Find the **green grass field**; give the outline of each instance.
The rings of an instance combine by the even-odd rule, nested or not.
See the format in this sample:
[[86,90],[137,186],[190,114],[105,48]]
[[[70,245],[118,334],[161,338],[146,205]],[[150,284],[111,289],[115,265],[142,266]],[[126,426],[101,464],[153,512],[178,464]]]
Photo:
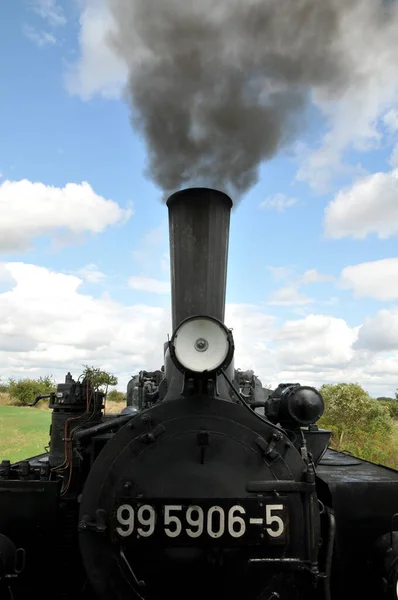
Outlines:
[[0,462],[4,459],[8,459],[12,461],[16,461],[34,456],[45,452],[44,447],[49,443],[49,429],[51,417],[51,411],[37,409],[11,406],[0,406]]
[[[20,407],[7,405],[10,401],[8,394],[0,394],[0,460],[7,459],[13,462],[34,456],[45,452],[45,447],[49,442],[49,431],[52,412],[44,406],[38,408]],[[107,401],[106,408],[107,413],[118,413],[124,406],[120,403]]]
[[[52,412],[46,409],[10,406],[0,404],[0,461],[7,458],[13,462],[34,456],[43,453],[49,441],[49,430]],[[387,443],[382,439],[374,441],[370,449],[362,447],[363,442],[352,445],[348,444],[345,449],[350,451],[355,455],[380,464],[398,469],[398,421],[395,421],[394,433]],[[107,407],[107,412],[119,412],[122,407],[120,403],[108,402]]]

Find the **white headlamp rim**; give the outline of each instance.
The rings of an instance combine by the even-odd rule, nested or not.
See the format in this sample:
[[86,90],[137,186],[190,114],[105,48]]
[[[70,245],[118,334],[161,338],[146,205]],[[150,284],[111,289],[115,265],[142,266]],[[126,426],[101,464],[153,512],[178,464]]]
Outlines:
[[216,372],[228,366],[232,360],[234,349],[232,333],[221,321],[208,315],[194,315],[181,322],[175,331],[169,344],[171,358],[179,370],[183,372],[190,372],[198,374],[206,372]]

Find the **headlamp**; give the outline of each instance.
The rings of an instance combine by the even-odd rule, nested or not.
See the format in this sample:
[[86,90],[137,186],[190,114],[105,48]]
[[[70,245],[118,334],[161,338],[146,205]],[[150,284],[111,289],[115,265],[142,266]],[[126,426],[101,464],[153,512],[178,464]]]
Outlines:
[[322,415],[324,411],[324,402],[322,396],[315,388],[308,386],[301,386],[297,384],[286,387],[281,393],[280,417],[281,421],[292,421],[302,426],[307,426],[316,422]]
[[220,321],[214,317],[197,315],[183,320],[174,333],[170,342],[170,355],[177,368],[183,372],[202,373],[206,372],[213,373],[227,367],[231,362],[234,350],[234,344],[231,331]]

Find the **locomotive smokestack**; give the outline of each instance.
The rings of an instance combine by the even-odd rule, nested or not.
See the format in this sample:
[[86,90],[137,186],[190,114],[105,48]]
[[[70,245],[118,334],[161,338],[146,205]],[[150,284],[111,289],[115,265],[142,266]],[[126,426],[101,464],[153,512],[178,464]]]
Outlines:
[[215,189],[203,188],[189,188],[174,193],[168,199],[170,248],[173,332],[184,318],[199,314],[206,314],[224,322],[230,215],[232,200],[228,195]]

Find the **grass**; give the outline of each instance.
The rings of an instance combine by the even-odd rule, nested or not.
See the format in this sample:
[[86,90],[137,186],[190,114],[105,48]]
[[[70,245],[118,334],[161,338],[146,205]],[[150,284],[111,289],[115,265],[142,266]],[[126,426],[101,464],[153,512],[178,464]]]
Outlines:
[[0,461],[7,458],[13,462],[40,454],[45,451],[44,447],[48,444],[49,438],[49,429],[51,417],[50,411],[38,410],[34,408],[30,408],[10,406],[0,406]]
[[[38,408],[10,406],[8,394],[0,393],[0,460],[7,459],[14,462],[43,453],[49,442],[49,431],[51,419],[51,412],[44,403]],[[106,413],[118,413],[123,409],[124,405],[116,402],[107,401],[106,406]]]

